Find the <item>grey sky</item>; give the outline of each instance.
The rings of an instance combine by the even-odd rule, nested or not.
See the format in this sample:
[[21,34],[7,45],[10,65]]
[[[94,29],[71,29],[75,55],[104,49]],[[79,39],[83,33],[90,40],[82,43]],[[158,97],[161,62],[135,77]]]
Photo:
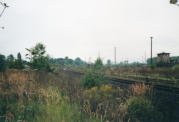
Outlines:
[[[109,59],[113,60],[114,54],[114,46],[117,46],[117,62],[126,60],[133,61],[142,61],[146,52],[148,58],[150,55],[150,35],[154,36],[154,56],[158,53],[163,51],[172,53],[170,55],[179,55],[179,7],[169,4],[169,0],[12,0],[5,0],[10,6],[0,20],[0,26],[5,26],[5,30],[0,30],[0,53],[7,55],[11,53],[15,55],[20,51],[23,55],[26,53],[25,48],[31,47],[38,42],[43,42],[47,47],[48,53],[53,57],[63,57],[68,56],[72,58],[80,57],[88,61],[90,56],[93,61],[99,54],[104,60]],[[2,10],[1,6],[0,10]]]

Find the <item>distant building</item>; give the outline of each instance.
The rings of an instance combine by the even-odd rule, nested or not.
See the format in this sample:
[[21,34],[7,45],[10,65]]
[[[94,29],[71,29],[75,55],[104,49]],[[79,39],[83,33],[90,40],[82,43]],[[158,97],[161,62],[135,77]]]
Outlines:
[[[179,64],[179,56],[174,56],[170,57],[170,53],[162,52],[163,53],[158,53],[156,58],[155,56],[153,59],[153,63],[160,67],[161,66],[172,66],[176,64]],[[147,59],[147,64],[150,65],[151,63],[151,59],[149,59],[151,58]]]
[[170,62],[170,53],[167,53],[164,52],[157,54],[157,63],[162,63],[169,64]]

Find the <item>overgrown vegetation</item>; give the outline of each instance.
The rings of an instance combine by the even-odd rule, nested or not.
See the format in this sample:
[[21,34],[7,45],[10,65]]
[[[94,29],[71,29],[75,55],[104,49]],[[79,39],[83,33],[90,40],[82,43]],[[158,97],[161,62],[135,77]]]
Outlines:
[[105,83],[105,77],[104,73],[102,73],[92,70],[88,70],[90,71],[87,71],[83,77],[82,84],[84,88],[86,88],[99,87]]
[[[123,67],[111,66],[110,61],[108,61],[108,65],[103,65],[103,62],[99,57],[94,64],[85,65],[84,69],[84,74],[82,78],[78,75],[61,66],[75,66],[75,70],[79,66],[84,66],[85,63],[79,58],[75,59],[75,61],[71,60],[67,57],[62,60],[51,60],[46,53],[45,45],[39,43],[26,51],[28,51],[27,57],[29,61],[23,61],[19,52],[16,60],[13,55],[9,55],[6,59],[5,55],[0,55],[0,122],[8,121],[49,122],[53,121],[64,122],[104,122],[155,122],[169,122],[170,119],[173,122],[178,121],[178,99],[170,93],[165,99],[165,93],[160,93],[157,95],[156,91],[153,90],[152,86],[141,84],[136,84],[128,86],[123,86],[113,85],[108,82],[106,78],[106,74],[111,75],[119,75],[124,74],[128,77],[134,74],[139,74],[142,76],[146,76],[153,73],[158,77],[162,74],[164,76],[173,76],[172,78],[177,82],[178,65],[173,66],[171,69],[165,68],[156,68],[152,69],[148,67]],[[59,61],[64,62],[58,66]],[[52,66],[56,68],[56,70],[52,70]]]
[[25,63],[22,59],[21,57],[21,53],[19,53],[17,54],[17,58],[16,60],[12,54],[7,57],[7,62],[8,68],[11,68],[14,69],[12,68],[17,69],[23,69],[25,66],[24,67]]
[[104,85],[106,80],[105,77],[105,72],[104,74],[101,70],[103,69],[103,63],[101,59],[99,58],[98,57],[93,66],[91,67],[90,68],[90,69],[86,71],[82,79],[82,84],[84,88],[89,88],[87,89],[94,87],[99,87],[103,85],[103,83]]
[[56,66],[79,66],[77,67],[82,66],[86,66],[87,64],[87,63],[78,57],[74,60],[68,57],[64,57],[66,58],[50,58],[50,63],[51,63]]
[[26,49],[28,52],[28,54],[26,54],[26,58],[30,60],[29,61],[28,63],[31,68],[34,69],[49,71],[51,71],[49,61],[49,57],[46,53],[46,50],[44,45],[40,43],[37,43],[34,48],[33,46],[31,49],[27,49],[26,47]]
[[151,101],[147,99],[140,97],[132,97],[128,99],[126,104],[127,106],[127,110],[129,118],[130,116],[130,121],[134,122],[133,121],[137,122],[135,121],[144,122],[157,122],[157,121],[159,122],[161,118],[160,117],[158,114],[158,112],[156,111],[154,106],[153,106]]
[[61,122],[70,122],[85,121],[90,122],[97,121],[97,119],[85,117],[87,116],[82,112],[80,107],[79,104],[75,103],[76,102],[72,103],[71,104],[69,96],[64,95],[65,91],[66,90],[59,89],[59,87],[55,86],[55,82],[52,80],[57,80],[57,79],[54,75],[49,73],[45,73],[45,75],[42,75],[43,71],[42,73],[33,73],[27,74],[21,71],[13,70],[8,70],[6,73],[7,77],[2,76],[1,74],[0,81],[0,121],[4,122],[7,121],[13,121],[46,122],[56,121]]

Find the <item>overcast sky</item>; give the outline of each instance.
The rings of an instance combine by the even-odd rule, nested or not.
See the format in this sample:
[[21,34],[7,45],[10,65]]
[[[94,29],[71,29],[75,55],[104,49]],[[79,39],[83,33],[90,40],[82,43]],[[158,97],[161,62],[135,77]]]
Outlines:
[[[46,45],[48,53],[54,58],[67,56],[73,58],[80,57],[84,60],[93,60],[100,55],[104,60],[109,59],[114,60],[114,47],[117,47],[117,62],[126,60],[133,61],[144,61],[145,53],[146,52],[147,59],[150,55],[150,36],[154,37],[153,43],[154,51],[153,55],[156,56],[157,53],[163,52],[169,52],[173,56],[179,56],[179,7],[169,4],[169,0],[4,0],[10,7],[5,12],[0,21],[0,26],[5,26],[4,30],[0,29],[0,53],[7,55],[12,54],[16,55],[20,51],[24,57],[26,52],[24,48],[29,48],[33,46],[38,42],[42,42]],[[2,10],[1,6],[0,10]]]

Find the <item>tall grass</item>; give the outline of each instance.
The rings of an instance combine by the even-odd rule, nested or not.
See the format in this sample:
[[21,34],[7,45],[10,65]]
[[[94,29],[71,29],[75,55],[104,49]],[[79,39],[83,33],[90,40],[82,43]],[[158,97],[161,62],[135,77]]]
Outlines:
[[[0,121],[13,121],[36,122],[132,122],[139,121],[143,122],[148,121],[158,122],[163,121],[165,116],[168,116],[169,113],[165,114],[161,113],[153,102],[153,88],[143,84],[139,84],[133,85],[131,87],[122,89],[119,87],[114,87],[109,84],[102,85],[98,87],[86,88],[80,87],[81,81],[79,76],[72,73],[65,73],[61,72],[55,74],[43,72],[24,72],[17,70],[9,70],[4,74],[0,74]],[[160,109],[168,104],[162,105],[161,104]]]
[[81,110],[81,109],[80,105],[76,102],[71,102],[70,97],[65,91],[65,90],[60,88],[65,87],[63,86],[59,86],[58,88],[58,85],[64,85],[62,84],[57,84],[58,81],[62,83],[62,81],[60,81],[65,79],[58,80],[59,77],[57,77],[54,75],[50,73],[40,72],[36,72],[26,73],[21,71],[15,70],[8,70],[6,73],[1,75],[0,78],[0,121],[3,122],[8,121],[12,122],[13,121],[36,122],[88,122],[99,121],[95,118],[88,118]]

